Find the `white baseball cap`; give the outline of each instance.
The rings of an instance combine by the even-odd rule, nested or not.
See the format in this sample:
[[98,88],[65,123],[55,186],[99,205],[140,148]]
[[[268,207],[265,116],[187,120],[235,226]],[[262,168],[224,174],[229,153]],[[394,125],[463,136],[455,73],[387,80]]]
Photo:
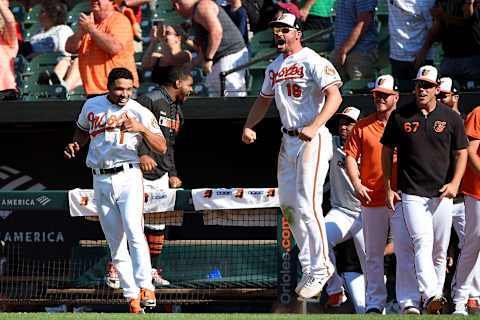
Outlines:
[[269,21],[269,25],[273,27],[275,26],[282,25],[291,27],[297,29],[299,29],[299,24],[297,23],[295,15],[290,13],[284,13],[281,15],[276,19],[270,22]]
[[448,93],[457,93],[458,91],[455,87],[452,79],[448,77],[444,77],[440,78],[440,88],[441,92]]
[[375,88],[371,91],[374,92],[381,92],[389,94],[396,94],[397,92],[397,88],[395,84],[394,78],[390,75],[386,74],[388,75],[383,75],[378,77],[375,82]]
[[426,81],[437,85],[438,83],[438,72],[436,68],[430,65],[426,65],[421,67],[418,71],[417,76],[414,80],[415,81]]
[[343,111],[334,115],[335,118],[342,117],[346,117],[356,122],[358,119],[361,111],[357,108],[353,106],[347,106]]

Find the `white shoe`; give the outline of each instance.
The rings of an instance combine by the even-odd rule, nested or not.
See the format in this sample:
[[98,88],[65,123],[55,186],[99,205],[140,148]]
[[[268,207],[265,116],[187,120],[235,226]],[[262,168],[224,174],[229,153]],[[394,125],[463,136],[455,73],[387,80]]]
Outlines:
[[117,271],[113,264],[113,263],[110,262],[108,266],[108,269],[105,278],[105,282],[107,286],[113,289],[118,289],[120,288],[120,284],[118,272]]
[[155,287],[167,286],[171,283],[167,280],[161,277],[158,272],[157,269],[153,268],[152,269],[152,282]]
[[420,310],[417,308],[413,306],[408,306],[403,310],[403,314],[416,315],[420,315]]
[[468,316],[467,308],[465,304],[455,304],[455,309],[453,313],[451,314],[456,315]]
[[300,281],[297,285],[295,289],[295,292],[298,294],[300,290],[306,283],[310,276],[310,274],[308,273],[303,273],[302,277]]
[[304,286],[299,290],[298,294],[301,298],[308,299],[320,295],[325,284],[329,278],[330,277],[326,275],[324,276],[309,276]]

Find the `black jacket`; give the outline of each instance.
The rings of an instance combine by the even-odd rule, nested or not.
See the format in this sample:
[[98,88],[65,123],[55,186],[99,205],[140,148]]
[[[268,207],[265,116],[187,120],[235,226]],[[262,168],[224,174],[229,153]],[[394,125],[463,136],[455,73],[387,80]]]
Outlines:
[[144,178],[150,180],[155,180],[161,178],[166,172],[171,177],[177,175],[174,156],[175,140],[182,125],[184,120],[180,104],[173,102],[169,93],[163,85],[148,93],[139,97],[137,101],[152,112],[157,119],[166,141],[167,150],[165,156],[152,152],[145,141],[139,146],[138,155],[141,156],[146,154],[150,156],[157,162],[157,166],[153,171],[144,173]]

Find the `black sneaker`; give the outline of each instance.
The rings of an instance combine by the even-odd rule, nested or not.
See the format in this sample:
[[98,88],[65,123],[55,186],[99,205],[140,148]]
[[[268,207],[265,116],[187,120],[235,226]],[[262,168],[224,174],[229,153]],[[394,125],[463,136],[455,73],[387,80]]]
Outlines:
[[371,308],[367,310],[366,313],[367,314],[382,314],[382,313],[379,309],[375,308]]
[[39,73],[37,81],[38,84],[43,85],[51,85],[54,83],[52,83],[50,78],[51,76],[50,72],[47,70],[43,70],[43,71]]

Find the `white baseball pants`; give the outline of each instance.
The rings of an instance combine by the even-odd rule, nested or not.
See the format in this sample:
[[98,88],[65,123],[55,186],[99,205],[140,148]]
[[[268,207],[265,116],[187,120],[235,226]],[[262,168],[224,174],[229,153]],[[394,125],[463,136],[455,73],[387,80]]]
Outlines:
[[150,258],[148,245],[143,232],[143,206],[144,202],[143,179],[141,170],[137,166],[112,175],[93,175],[93,184],[100,222],[111,252],[112,261],[119,274],[120,284],[124,291],[124,296],[129,299],[138,297],[141,288],[154,289],[152,283]]
[[[212,67],[212,72],[208,74],[206,78],[209,92],[215,96],[221,96],[220,73],[224,71],[230,70],[248,62],[248,49],[245,48],[237,52],[223,57],[216,62]],[[225,84],[226,94],[225,96],[247,96],[246,88],[245,69],[241,70],[230,74],[226,76]]]
[[[161,178],[154,180],[152,180],[144,179],[144,192],[148,193],[152,192],[156,192],[156,191],[169,189],[169,178],[168,173],[165,173]],[[165,224],[145,224],[145,227],[150,229],[157,230],[164,230],[165,228]]]
[[452,293],[453,302],[456,304],[466,304],[468,300],[474,278],[478,278],[478,264],[480,249],[480,200],[474,198],[469,196],[465,196],[465,241],[458,261],[455,275],[452,284],[453,288]]
[[[354,243],[356,250],[363,272],[365,272],[365,246],[363,234],[361,218],[360,217],[356,218],[340,208],[333,207],[325,217],[325,224],[329,249],[329,258],[336,269],[336,260],[333,248],[340,243],[341,243],[353,238]],[[328,281],[327,292],[330,295],[341,292],[343,281],[336,271],[335,271]]]
[[446,255],[451,233],[453,200],[445,198],[439,201],[437,197],[429,198],[406,194],[402,194],[402,212],[409,236],[408,240],[412,241],[415,260],[415,269],[417,277],[419,291],[426,302],[432,296],[442,295],[446,269]]
[[332,154],[332,139],[328,130],[323,126],[311,142],[305,142],[297,138],[284,135],[280,149],[278,161],[278,171],[277,175],[278,181],[280,207],[287,220],[300,252],[298,256],[304,273],[311,273],[311,275],[320,277],[326,274],[331,275],[334,269],[328,256],[328,245],[322,208],[323,192],[323,186]]
[[353,305],[357,314],[365,314],[365,282],[364,275],[360,273],[354,272],[345,272],[341,274],[344,280],[345,288],[349,295]]
[[420,299],[413,270],[414,261],[406,240],[408,236],[402,217],[397,209],[394,212],[384,206],[380,207],[362,207],[362,213],[361,213],[365,243],[366,257],[366,271],[365,275],[366,287],[366,310],[373,308],[383,311],[386,307],[387,293],[384,275],[384,255],[385,247],[387,243],[388,231],[390,226],[394,239],[394,249],[397,260],[396,271],[396,289],[397,301],[402,309],[408,306],[414,306],[418,307],[420,303]]
[[[465,205],[464,201],[459,203],[454,203],[454,207],[452,217],[452,225],[459,239],[459,249],[463,248],[464,241],[465,221]],[[469,298],[478,299],[480,296],[480,256],[476,263],[474,274],[471,285],[470,289]]]

